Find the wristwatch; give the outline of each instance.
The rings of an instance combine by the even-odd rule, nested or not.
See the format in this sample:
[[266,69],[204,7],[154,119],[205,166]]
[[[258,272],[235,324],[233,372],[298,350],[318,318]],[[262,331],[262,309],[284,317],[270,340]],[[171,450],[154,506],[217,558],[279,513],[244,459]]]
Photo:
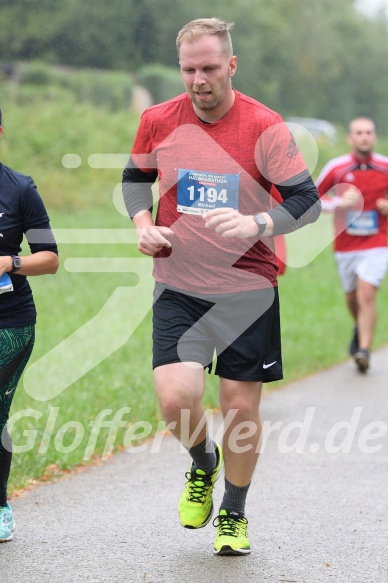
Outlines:
[[257,234],[260,235],[262,235],[265,230],[267,223],[265,219],[262,214],[255,214],[257,215],[253,215],[253,217],[259,229]]
[[12,263],[13,267],[12,268],[11,273],[14,273],[21,269],[21,258],[18,256],[12,256]]

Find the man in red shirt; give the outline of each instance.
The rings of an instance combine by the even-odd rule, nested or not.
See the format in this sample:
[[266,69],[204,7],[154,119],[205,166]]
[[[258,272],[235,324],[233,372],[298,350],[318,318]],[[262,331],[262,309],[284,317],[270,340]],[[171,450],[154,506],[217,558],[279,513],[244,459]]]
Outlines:
[[388,207],[388,158],[372,151],[376,140],[375,123],[367,117],[359,117],[350,122],[348,140],[352,152],[331,160],[323,169],[317,180],[317,186],[324,212],[334,212],[335,240],[334,244],[335,258],[347,305],[355,323],[353,335],[349,348],[359,371],[364,374],[370,366],[370,351],[376,324],[376,294],[388,268],[387,225]]
[[[180,521],[184,527],[194,529],[207,526],[213,512],[212,491],[225,461],[225,492],[215,524],[217,531],[214,553],[218,555],[244,555],[250,552],[245,513],[245,501],[260,449],[261,426],[259,411],[261,384],[282,378],[276,260],[273,248],[273,235],[289,232],[317,219],[320,213],[318,193],[292,135],[280,116],[262,104],[233,89],[231,81],[236,71],[237,59],[233,54],[230,33],[232,25],[215,18],[194,20],[178,33],[177,48],[186,93],[144,111],[128,165],[123,174],[123,192],[126,206],[138,232],[140,252],[154,258],[155,298],[153,309],[153,362],[155,386],[163,418],[190,454],[192,462],[179,506]],[[222,448],[211,439],[201,403],[205,387],[204,368],[211,370],[214,352],[216,356],[215,372],[220,378],[220,406],[225,422]],[[152,214],[153,200],[151,186],[159,178],[159,200],[155,223]],[[274,184],[280,193],[281,203],[274,202],[269,192]]]

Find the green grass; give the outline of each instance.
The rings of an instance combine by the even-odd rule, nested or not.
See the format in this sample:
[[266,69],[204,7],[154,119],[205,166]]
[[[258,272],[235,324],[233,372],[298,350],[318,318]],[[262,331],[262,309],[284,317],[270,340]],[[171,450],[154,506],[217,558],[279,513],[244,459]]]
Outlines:
[[[24,378],[15,394],[10,416],[21,415],[11,431],[15,445],[32,444],[28,451],[14,455],[9,487],[11,493],[31,480],[66,470],[100,457],[106,444],[109,430],[104,427],[99,433],[95,447],[88,451],[92,422],[101,411],[111,409],[110,420],[123,406],[131,409],[123,415],[126,427],[119,428],[113,448],[119,450],[128,427],[140,421],[149,422],[155,432],[160,421],[153,387],[151,364],[151,322],[150,313],[152,280],[142,264],[141,285],[137,286],[137,278],[129,272],[94,273],[69,271],[70,260],[104,259],[112,260],[132,258],[135,272],[141,258],[134,245],[119,239],[113,240],[107,229],[117,234],[132,228],[130,220],[116,209],[113,201],[121,175],[121,169],[94,169],[88,163],[89,156],[98,153],[126,154],[130,150],[138,118],[125,110],[114,111],[86,103],[78,103],[68,91],[55,89],[55,99],[39,91],[28,101],[13,99],[13,91],[23,91],[15,87],[1,94],[6,136],[0,143],[2,162],[33,176],[46,203],[54,230],[58,232],[61,266],[57,275],[30,278],[38,311],[37,337],[34,352]],[[270,390],[345,360],[352,327],[337,277],[330,243],[332,222],[325,217],[317,225],[289,238],[288,249],[291,265],[279,283],[280,289],[285,380],[265,386]],[[388,282],[384,281],[379,297],[379,318],[374,347],[387,343],[388,314],[386,297]],[[124,295],[117,300],[100,328],[98,323],[83,343],[76,334],[98,315],[119,287]],[[218,407],[218,384],[215,376],[207,375],[207,386],[204,403],[208,407]],[[82,162],[79,168],[69,169],[62,166],[62,157],[70,152],[79,155]],[[141,321],[132,334],[114,351],[114,341],[133,325],[131,318],[138,316]],[[60,383],[83,366],[86,372],[52,398]],[[93,355],[105,346],[111,346],[113,352],[93,366]],[[70,338],[61,358],[52,357],[50,351]],[[79,229],[85,240],[74,243],[70,240],[71,229]],[[77,429],[81,439],[74,451],[58,452],[72,444]],[[31,385],[28,380],[35,366],[43,367]],[[320,165],[327,160],[329,152],[323,147]],[[343,140],[336,148],[347,151]],[[99,239],[91,242],[96,229]]]

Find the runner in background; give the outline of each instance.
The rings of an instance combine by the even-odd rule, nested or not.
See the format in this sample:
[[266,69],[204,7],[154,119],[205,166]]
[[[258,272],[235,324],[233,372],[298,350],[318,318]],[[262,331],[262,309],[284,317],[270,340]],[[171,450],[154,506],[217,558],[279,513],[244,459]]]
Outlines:
[[349,127],[348,142],[351,148],[351,152],[330,161],[322,170],[316,182],[321,199],[323,211],[334,213],[335,240],[334,245],[335,258],[348,309],[354,321],[354,328],[349,351],[361,373],[365,373],[370,365],[370,351],[374,335],[377,315],[376,302],[377,292],[388,268],[387,226],[388,206],[388,158],[372,151],[376,141],[375,123],[368,117],[358,117],[351,122]]

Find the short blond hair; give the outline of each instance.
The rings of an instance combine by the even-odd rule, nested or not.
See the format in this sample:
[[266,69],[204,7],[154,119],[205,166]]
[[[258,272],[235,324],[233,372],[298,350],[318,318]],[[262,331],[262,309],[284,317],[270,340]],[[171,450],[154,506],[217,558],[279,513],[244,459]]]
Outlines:
[[183,27],[179,32],[176,41],[178,57],[181,45],[184,41],[191,42],[203,36],[210,35],[218,36],[224,53],[229,56],[233,56],[233,50],[230,32],[234,27],[234,23],[229,23],[217,18],[210,18],[206,19],[197,19],[190,22]]

